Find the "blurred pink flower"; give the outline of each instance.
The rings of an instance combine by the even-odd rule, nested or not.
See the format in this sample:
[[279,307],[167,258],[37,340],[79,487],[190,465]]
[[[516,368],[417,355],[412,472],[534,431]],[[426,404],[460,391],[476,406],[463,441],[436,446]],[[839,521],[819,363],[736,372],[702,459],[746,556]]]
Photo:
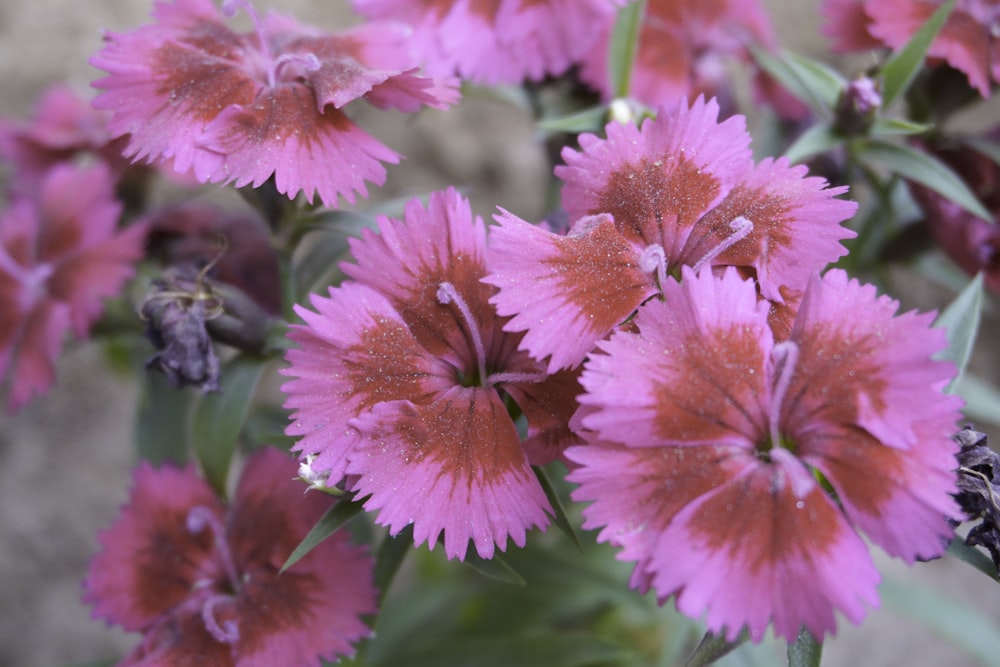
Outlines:
[[549,75],[560,75],[591,50],[606,21],[613,18],[616,5],[624,4],[624,0],[455,0],[352,0],[356,11],[370,18],[403,21],[413,27],[413,45],[429,72],[446,75],[456,74],[473,82],[492,85],[501,83],[516,84],[526,80],[538,81]]
[[631,584],[642,591],[653,587],[662,601],[675,594],[678,609],[733,641],[744,627],[757,642],[772,622],[776,635],[792,640],[803,626],[819,639],[835,629],[835,611],[856,624],[876,603],[879,576],[860,532],[891,555],[910,562],[940,555],[953,531],[947,520],[961,518],[952,494],[956,492],[956,445],[952,439],[962,400],[942,392],[955,373],[953,364],[932,360],[947,344],[945,330],[931,327],[934,314],[896,314],[898,303],[834,270],[810,281],[787,340],[776,341],[768,325],[768,303],[759,301],[753,284],[730,267],[721,276],[685,269],[683,282],[668,281],[661,300],[642,306],[635,319],[636,333],[616,332],[584,366],[578,421],[591,444],[568,448],[566,456],[579,465],[567,478],[580,485],[572,498],[593,503],[584,510],[585,528],[602,528],[598,539],[623,547],[618,558],[636,562]]
[[[833,48],[837,53],[886,47],[899,50],[924,25],[934,11],[944,4],[942,0],[824,0],[821,10],[824,19],[823,32],[833,40]],[[992,83],[1000,81],[1000,44],[998,40],[998,26],[1000,22],[1000,4],[994,0],[958,0],[945,25],[928,50],[928,56],[946,61],[949,65],[966,75],[970,85],[984,97],[989,97]]]
[[[680,101],[692,101],[700,95],[719,98],[727,115],[731,112],[732,84],[729,64],[733,60],[749,63],[751,59],[748,47],[752,45],[773,49],[776,41],[769,18],[758,0],[648,0],[641,28],[629,95],[649,107],[674,106]],[[599,42],[585,53],[580,77],[599,91],[606,100],[614,96],[606,62],[614,21],[608,20]],[[762,85],[757,92],[769,95],[770,88]],[[790,100],[783,100],[783,106],[790,108]]]
[[116,178],[126,170],[129,162],[121,155],[126,143],[123,139],[113,140],[107,127],[110,115],[95,109],[67,85],[59,84],[48,88],[40,99],[33,120],[27,124],[0,119],[0,156],[11,162],[14,168],[9,185],[12,191],[26,194],[37,189],[48,171],[57,163],[71,161],[82,153],[96,156],[107,164]]
[[134,264],[142,257],[145,227],[136,224],[119,233],[116,229],[122,206],[114,199],[112,176],[101,162],[85,168],[66,164],[57,165],[40,180],[37,192],[16,194],[0,217],[0,349],[0,380],[6,380],[9,390],[8,409],[19,409],[34,396],[46,392],[54,382],[55,362],[68,329],[79,338],[84,338],[103,311],[103,299],[116,295],[134,272]]
[[[492,558],[496,547],[505,550],[508,537],[522,547],[529,527],[547,525],[550,505],[530,465],[549,463],[576,439],[567,427],[580,389],[575,372],[550,374],[516,347],[521,336],[503,332],[504,319],[497,316],[488,300],[495,290],[480,281],[486,273],[486,230],[481,219],[473,216],[467,201],[452,189],[432,194],[426,210],[417,199],[407,203],[404,220],[380,219],[380,235],[369,232],[351,244],[357,263],[340,265],[345,274],[354,279],[330,290],[329,297],[312,296],[314,310],[297,309],[306,325],[295,327],[289,337],[300,346],[287,352],[286,406],[294,411],[288,434],[301,438],[294,448],[311,459],[311,468],[335,484],[346,475],[358,475],[351,485],[368,510],[380,510],[377,521],[395,534],[412,522],[415,542],[434,546],[443,530],[447,557],[464,559],[470,539],[481,557]],[[523,444],[505,401],[511,399],[527,419],[527,439]]]
[[99,536],[102,548],[91,564],[84,585],[84,601],[94,605],[94,616],[133,632],[143,632],[143,640],[120,665],[151,667],[204,664],[222,667],[319,666],[321,660],[354,653],[352,644],[371,633],[359,616],[376,611],[372,560],[363,547],[352,546],[345,531],[329,537],[286,572],[278,574],[288,556],[335,501],[323,493],[303,494],[295,462],[280,450],[264,449],[249,456],[231,506],[224,506],[192,467],[155,469],[145,462],[136,469],[131,497],[113,524]]
[[336,207],[339,195],[354,204],[356,192],[367,197],[365,182],[384,183],[385,171],[382,162],[398,163],[399,156],[355,125],[342,108],[359,97],[378,107],[414,111],[425,105],[444,109],[458,98],[455,88],[416,75],[406,47],[406,32],[398,26],[371,24],[338,34],[326,34],[271,12],[261,20],[246,0],[225,0],[224,11],[231,16],[240,7],[250,14],[256,30],[248,35],[228,29],[211,0],[157,1],[153,14],[157,22],[124,34],[107,34],[105,47],[90,62],[110,74],[93,84],[105,90],[94,100],[95,107],[114,111],[109,127],[115,136],[130,135],[126,155],[137,160],[158,161],[172,159],[177,172],[193,171],[199,181],[259,186],[273,176],[277,190],[293,199],[301,190],[310,203],[317,192],[324,205]]
[[550,356],[549,371],[578,365],[598,341],[631,315],[641,303],[658,293],[668,274],[679,277],[681,266],[734,266],[757,278],[762,296],[782,303],[781,287],[801,291],[810,275],[847,252],[840,242],[854,233],[839,224],[855,212],[856,203],[835,198],[847,188],[828,188],[825,179],[807,176],[805,166],[792,166],[783,158],[753,164],[743,117],[735,116],[719,124],[717,102],[699,99],[689,108],[684,102],[672,114],[665,111],[637,126],[612,123],[606,127],[607,139],[587,134],[579,136],[581,150],[563,149],[564,166],[556,166],[556,175],[564,180],[563,205],[575,222],[567,236],[555,235],[505,212],[497,218],[502,225],[492,232],[489,283],[500,288],[493,300],[500,315],[512,317],[505,329],[527,332],[521,346],[539,360]]

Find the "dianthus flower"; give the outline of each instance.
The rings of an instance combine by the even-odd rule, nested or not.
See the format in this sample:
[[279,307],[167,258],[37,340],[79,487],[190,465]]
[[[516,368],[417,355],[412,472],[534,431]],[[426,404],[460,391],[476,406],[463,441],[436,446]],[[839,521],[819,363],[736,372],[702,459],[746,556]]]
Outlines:
[[[943,147],[928,145],[930,152],[954,169],[978,196],[982,204],[994,216],[994,221],[986,221],[970,213],[949,199],[917,183],[909,183],[910,190],[924,214],[924,222],[938,245],[951,260],[970,275],[982,273],[987,287],[1000,294],[1000,229],[995,221],[1000,215],[1000,167],[990,158],[966,146]],[[988,138],[995,140],[1000,136],[1000,132],[994,130]]]
[[119,233],[116,229],[122,206],[114,199],[114,183],[105,165],[98,163],[86,168],[65,164],[55,166],[40,181],[37,192],[16,194],[0,217],[0,335],[0,379],[9,382],[8,409],[15,410],[27,403],[33,396],[47,391],[55,380],[55,362],[68,330],[83,339],[103,311],[103,299],[117,294],[134,271],[134,264],[142,257],[145,228],[137,224]]
[[228,28],[211,0],[157,1],[153,14],[157,22],[124,34],[107,34],[105,47],[90,63],[111,73],[93,84],[106,90],[94,100],[95,107],[114,111],[109,127],[115,136],[130,135],[126,156],[149,161],[172,159],[178,173],[192,170],[199,181],[259,186],[273,176],[277,190],[293,199],[300,190],[311,203],[316,192],[323,203],[334,208],[340,195],[353,204],[356,191],[366,196],[365,180],[381,184],[386,176],[382,162],[396,163],[400,157],[354,124],[342,108],[359,97],[378,107],[414,111],[425,105],[443,109],[457,98],[456,90],[415,75],[405,44],[406,35],[402,27],[372,24],[334,35],[303,26],[290,18],[272,13],[260,19],[246,0],[226,0],[222,7],[228,15],[243,7],[251,15],[256,31],[245,35]]
[[[329,297],[312,296],[314,311],[298,308],[305,325],[295,327],[290,337],[300,348],[288,351],[290,381],[283,386],[293,413],[288,433],[301,438],[296,446],[316,473],[327,473],[331,485],[348,475],[358,475],[352,487],[370,510],[380,510],[377,520],[395,534],[412,522],[416,545],[427,541],[432,549],[443,529],[447,557],[464,557],[470,539],[481,557],[492,557],[495,545],[504,551],[508,537],[523,546],[527,528],[547,525],[550,506],[530,464],[548,464],[572,440],[568,424],[579,388],[575,372],[552,374],[516,348],[521,336],[502,331],[505,319],[497,316],[488,300],[495,290],[479,281],[486,273],[486,231],[481,219],[472,215],[468,202],[451,189],[432,194],[426,210],[417,199],[407,203],[404,220],[379,219],[380,235],[369,232],[350,246],[358,264],[342,264],[342,270],[352,279],[329,291]],[[526,417],[528,439],[522,444],[508,408],[512,402]]]
[[536,81],[550,75],[561,75],[592,49],[607,20],[613,18],[615,6],[623,4],[623,0],[491,0],[487,2],[472,0],[351,0],[359,13],[372,18],[404,21],[414,28],[413,45],[429,72],[446,75],[455,74],[474,82],[492,85],[500,83],[518,84],[526,79]]
[[192,466],[154,468],[146,462],[135,471],[131,497],[112,526],[100,535],[102,549],[92,562],[84,585],[86,601],[94,605],[94,616],[143,635],[142,641],[120,664],[124,666],[209,665],[223,667],[320,666],[320,660],[353,653],[352,644],[370,633],[359,616],[374,612],[373,561],[364,548],[352,546],[346,533],[331,535],[285,573],[278,573],[287,558],[334,501],[331,496],[319,493],[304,494],[295,479],[296,464],[289,456],[273,448],[256,452],[248,458],[231,507],[224,506]]
[[763,297],[782,304],[782,289],[802,290],[810,274],[847,252],[839,242],[854,235],[838,223],[852,216],[857,204],[834,198],[847,188],[826,188],[826,180],[807,176],[805,166],[790,166],[784,158],[753,163],[743,117],[734,116],[719,124],[717,103],[699,98],[690,109],[683,103],[676,112],[645,120],[640,128],[611,122],[606,129],[607,139],[581,134],[582,152],[567,148],[562,153],[567,165],[556,167],[556,174],[564,180],[563,203],[575,223],[566,237],[550,233],[504,211],[497,219],[502,225],[492,232],[490,274],[487,281],[501,289],[493,299],[501,316],[513,316],[506,329],[527,332],[521,345],[539,360],[550,356],[549,371],[577,365],[601,338],[630,316],[639,305],[659,291],[669,273],[679,278],[681,266],[735,266],[757,277]]
[[768,305],[758,299],[754,285],[730,267],[721,276],[684,269],[684,281],[666,283],[663,301],[652,301],[639,309],[632,332],[616,332],[584,366],[578,421],[592,444],[570,447],[565,455],[579,465],[567,478],[579,485],[572,498],[593,503],[584,510],[585,528],[602,528],[598,539],[623,547],[618,558],[636,562],[631,584],[642,591],[653,587],[662,601],[675,594],[677,609],[693,618],[704,617],[709,629],[734,640],[743,628],[758,642],[771,622],[777,635],[793,640],[803,625],[817,638],[835,630],[835,611],[856,624],[877,601],[878,574],[860,532],[891,555],[910,562],[940,555],[952,531],[947,517],[957,518],[954,429],[962,400],[942,392],[954,373],[953,364],[931,359],[947,345],[945,330],[930,328],[933,314],[896,314],[898,303],[834,270],[809,282],[788,339],[775,338],[768,325]]
[[[886,47],[897,49],[903,47],[942,4],[944,0],[824,0],[821,10],[824,19],[822,32],[834,40],[833,49],[838,52],[865,50]],[[1000,46],[997,27],[1000,23],[1000,6],[995,2],[979,0],[958,0],[941,31],[928,49],[928,57],[943,60],[966,76],[970,85],[984,97],[989,97],[992,83],[1000,81]]]
[[93,155],[104,161],[117,177],[127,168],[128,162],[121,155],[126,143],[123,139],[113,140],[107,127],[108,114],[95,109],[67,85],[54,85],[45,91],[38,103],[34,118],[27,124],[0,119],[0,156],[11,162],[14,167],[9,186],[12,191],[27,194],[36,190],[49,170],[58,163],[71,161],[81,154]]
[[[756,44],[770,49],[776,42],[769,18],[757,0],[713,0],[694,2],[690,0],[648,0],[638,39],[638,45],[629,94],[647,106],[674,105],[680,100],[693,100],[699,95],[726,98],[732,88],[728,61],[735,59],[746,63],[751,60],[747,45]],[[608,73],[607,54],[615,22],[611,20],[606,22],[600,41],[586,53],[581,71],[581,78],[602,93],[603,98],[609,99],[614,95]]]

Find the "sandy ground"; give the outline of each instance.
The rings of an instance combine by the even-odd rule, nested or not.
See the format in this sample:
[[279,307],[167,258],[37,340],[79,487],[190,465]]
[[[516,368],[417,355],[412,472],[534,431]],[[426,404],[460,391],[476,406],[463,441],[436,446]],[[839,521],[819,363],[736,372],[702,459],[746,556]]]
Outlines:
[[[127,494],[128,472],[133,462],[131,443],[138,388],[134,379],[109,375],[103,370],[101,350],[94,344],[70,345],[59,364],[59,384],[45,400],[37,401],[15,417],[0,417],[0,667],[55,667],[112,655],[131,645],[133,638],[102,627],[79,601],[79,582],[96,547],[96,532],[109,523]],[[376,118],[383,141],[410,157],[404,165],[391,171],[387,195],[431,190],[452,183],[471,183],[476,209],[487,216],[498,203],[530,219],[543,212],[544,196],[536,185],[547,177],[547,166],[527,120],[507,107],[471,99],[453,114],[424,114],[417,122]],[[83,91],[96,73],[84,62],[99,46],[99,28],[123,30],[145,21],[150,5],[142,0],[35,0],[29,3],[0,0],[0,116],[24,117],[38,93],[49,83],[68,79]],[[873,613],[861,628],[843,626],[839,638],[828,643],[824,664],[834,666],[959,666],[980,664],[891,609]],[[884,563],[887,576],[934,587],[954,599],[989,611],[993,619],[1000,618],[1000,591],[972,570],[951,562],[937,562],[912,571],[896,563]],[[322,26],[333,27],[347,20],[346,2],[280,2],[282,10]],[[808,3],[777,3],[785,21],[801,26],[815,20]],[[805,43],[815,45],[818,41],[799,32]]]

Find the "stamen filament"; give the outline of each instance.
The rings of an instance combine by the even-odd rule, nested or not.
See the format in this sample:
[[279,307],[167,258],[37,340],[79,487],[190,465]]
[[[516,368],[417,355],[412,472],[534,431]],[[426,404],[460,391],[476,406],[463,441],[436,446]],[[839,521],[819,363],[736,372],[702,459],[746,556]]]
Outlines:
[[199,533],[207,527],[212,531],[216,548],[222,560],[228,578],[234,590],[238,591],[240,587],[240,582],[234,559],[226,537],[225,529],[218,517],[208,507],[198,506],[191,509],[188,514],[186,524],[189,531],[194,534]]
[[550,375],[540,372],[535,373],[515,372],[501,372],[490,375],[484,385],[491,386],[502,383],[506,383],[510,384],[517,383],[536,383],[541,382],[547,379]]
[[692,267],[695,273],[699,273],[702,268],[738,242],[746,237],[753,229],[753,223],[748,219],[740,215],[729,223],[730,234],[723,239],[718,245],[713,248]]
[[440,304],[454,304],[463,317],[476,354],[480,382],[486,379],[486,358],[485,349],[479,329],[468,305],[452,284],[448,282],[442,282],[438,289],[437,296]]
[[240,8],[246,11],[252,21],[261,44],[260,48],[267,64],[267,82],[269,87],[275,87],[277,78],[277,68],[280,63],[276,62],[271,51],[264,27],[257,12],[249,0],[224,0],[222,7],[223,13],[229,17],[233,17]]
[[784,341],[775,345],[771,354],[777,377],[774,385],[770,407],[769,422],[770,435],[772,447],[778,447],[780,443],[779,423],[782,409],[782,405],[796,367],[799,354],[798,345],[792,341]]
[[659,287],[662,291],[666,281],[667,269],[667,262],[665,252],[662,246],[658,244],[652,244],[644,249],[640,255],[639,264],[641,270],[651,273],[655,271]]
[[202,607],[202,618],[208,632],[219,642],[232,644],[239,640],[239,628],[237,622],[232,619],[226,620],[221,625],[215,615],[215,608],[221,604],[232,602],[233,596],[217,594],[208,598]]

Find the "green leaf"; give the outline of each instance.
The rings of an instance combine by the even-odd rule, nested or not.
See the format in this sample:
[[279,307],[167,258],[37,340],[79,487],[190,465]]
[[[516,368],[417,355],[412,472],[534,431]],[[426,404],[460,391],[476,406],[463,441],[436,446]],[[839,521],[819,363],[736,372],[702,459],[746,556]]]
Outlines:
[[882,68],[882,89],[883,107],[887,108],[901,95],[906,91],[923,64],[927,51],[945,23],[957,0],[949,0],[935,11],[924,25],[913,36],[906,45],[891,56]]
[[583,633],[548,633],[544,634],[525,634],[517,636],[500,636],[465,638],[455,638],[393,658],[392,665],[404,665],[408,667],[508,667],[515,665],[519,667],[586,667],[596,665],[620,664],[629,655],[623,648],[605,640]]
[[951,392],[961,377],[971,355],[980,323],[983,300],[983,274],[978,274],[968,285],[944,310],[935,321],[934,326],[946,328],[948,337],[948,348],[938,354],[936,358],[952,361],[957,368],[956,377],[948,384],[947,391]]
[[380,607],[400,566],[413,546],[413,527],[411,523],[395,536],[386,536],[380,546],[375,560],[374,575],[374,582],[378,595],[378,607]]
[[1000,574],[998,574],[997,569],[991,558],[977,548],[966,544],[963,538],[956,536],[949,544],[947,551],[948,553],[976,569],[985,574],[994,581],[1000,583]]
[[474,546],[470,544],[463,563],[477,572],[491,579],[518,586],[525,586],[526,582],[523,577],[507,564],[496,552],[491,559],[485,559],[479,556]]
[[363,509],[363,500],[343,499],[338,501],[321,517],[302,541],[293,551],[281,568],[280,572],[284,572],[308,554],[314,548],[332,535]]
[[595,132],[601,130],[606,124],[608,109],[608,105],[600,105],[565,115],[552,118],[543,118],[537,122],[537,128],[547,132],[562,132],[576,134],[587,132]]
[[168,462],[183,464],[189,459],[189,441],[188,424],[195,394],[189,389],[174,388],[162,373],[148,372],[143,375],[143,391],[138,410],[135,433],[138,458],[157,464]]
[[847,82],[843,76],[826,65],[799,55],[783,50],[778,53],[777,57],[760,48],[751,47],[751,52],[759,66],[775,79],[791,94],[809,106],[820,116],[829,116]]
[[819,641],[803,626],[799,632],[794,642],[789,642],[788,647],[788,663],[789,667],[819,667],[821,661],[823,644]]
[[871,139],[861,143],[859,156],[879,163],[905,178],[916,182],[935,191],[978,217],[992,222],[992,217],[962,179],[951,168],[932,156],[909,146],[891,143],[877,139]]
[[567,515],[564,507],[545,470],[538,466],[532,466],[536,476],[554,512],[554,517],[553,521],[558,528],[571,540],[578,550],[582,551],[583,547]]
[[221,373],[220,391],[203,396],[194,416],[191,434],[196,454],[208,481],[220,496],[225,496],[229,469],[239,434],[247,414],[257,385],[269,360],[264,357],[244,354],[236,357],[226,364]]
[[749,632],[744,629],[732,643],[726,639],[724,635],[718,635],[710,631],[705,634],[694,651],[685,663],[685,667],[702,667],[712,664],[738,647],[749,639]]
[[875,119],[869,131],[869,135],[877,137],[892,136],[906,136],[922,134],[931,130],[933,126],[928,124],[918,123],[907,119],[879,117]]
[[645,0],[637,0],[621,8],[618,12],[614,26],[609,47],[608,60],[609,79],[614,98],[623,98],[629,96],[631,85],[631,77],[638,45],[639,34],[643,16],[645,11]]
[[800,162],[809,157],[835,149],[844,143],[844,138],[831,127],[830,123],[821,123],[811,127],[799,136],[793,144],[785,151],[785,155],[791,163]]
[[995,665],[1000,652],[1000,627],[982,611],[977,610],[966,603],[959,603],[935,592],[918,587],[911,583],[887,577],[880,587],[879,592],[885,608],[896,614],[916,621],[950,642],[956,647],[987,665]]
[[970,374],[965,374],[958,384],[955,392],[964,399],[966,403],[963,412],[967,418],[980,422],[987,422],[993,424],[1000,424],[1000,391],[994,386]]

